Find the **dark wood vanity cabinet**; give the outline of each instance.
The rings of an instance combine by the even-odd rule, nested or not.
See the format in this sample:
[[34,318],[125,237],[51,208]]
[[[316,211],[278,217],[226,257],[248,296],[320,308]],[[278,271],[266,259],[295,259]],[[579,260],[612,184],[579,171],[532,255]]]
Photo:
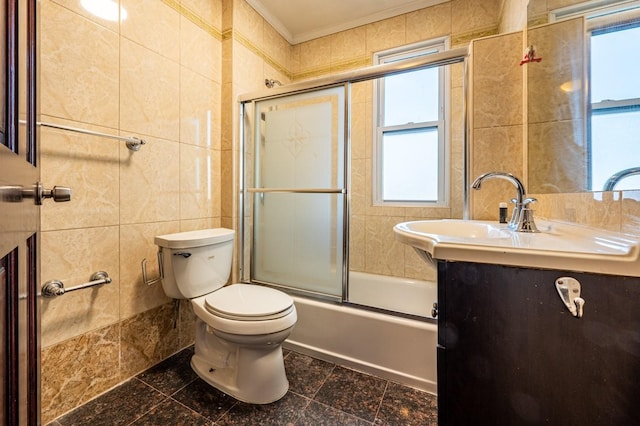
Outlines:
[[[444,426],[463,425],[640,425],[640,278],[627,277],[460,262],[438,261],[438,406],[439,424]],[[585,301],[583,318],[575,318],[563,304],[554,283],[560,277],[573,277],[581,283],[581,296]]]

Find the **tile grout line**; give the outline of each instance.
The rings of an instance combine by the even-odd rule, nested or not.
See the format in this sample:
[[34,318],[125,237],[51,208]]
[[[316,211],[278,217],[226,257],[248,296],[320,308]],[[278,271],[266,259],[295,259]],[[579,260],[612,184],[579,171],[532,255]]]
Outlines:
[[385,387],[377,409],[375,414],[373,423],[375,424],[375,422],[378,418],[379,413],[383,403],[384,399],[386,396],[390,381],[388,380],[386,380]]

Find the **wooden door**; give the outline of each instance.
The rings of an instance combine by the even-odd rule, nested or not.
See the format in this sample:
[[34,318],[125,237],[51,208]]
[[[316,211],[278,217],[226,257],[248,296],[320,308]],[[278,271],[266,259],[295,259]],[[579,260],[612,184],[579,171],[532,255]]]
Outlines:
[[39,364],[38,271],[39,212],[37,203],[39,174],[36,138],[35,41],[35,0],[0,0],[1,43],[0,70],[4,84],[0,85],[0,307],[0,337],[2,345],[0,349],[0,425],[34,425],[39,423]]

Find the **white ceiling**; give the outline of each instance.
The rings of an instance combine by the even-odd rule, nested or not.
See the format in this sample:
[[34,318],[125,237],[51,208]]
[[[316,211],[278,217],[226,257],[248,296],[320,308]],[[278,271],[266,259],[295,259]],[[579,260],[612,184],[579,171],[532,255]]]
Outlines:
[[320,37],[405,13],[444,2],[448,0],[246,0],[250,5],[282,35],[289,43],[294,44]]

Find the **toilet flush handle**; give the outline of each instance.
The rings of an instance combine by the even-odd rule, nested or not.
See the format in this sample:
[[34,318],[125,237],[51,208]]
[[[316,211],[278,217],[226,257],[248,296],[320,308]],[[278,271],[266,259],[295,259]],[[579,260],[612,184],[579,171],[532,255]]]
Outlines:
[[187,252],[177,252],[172,255],[177,256],[181,256],[186,259],[187,257],[188,259],[191,255],[191,253]]

